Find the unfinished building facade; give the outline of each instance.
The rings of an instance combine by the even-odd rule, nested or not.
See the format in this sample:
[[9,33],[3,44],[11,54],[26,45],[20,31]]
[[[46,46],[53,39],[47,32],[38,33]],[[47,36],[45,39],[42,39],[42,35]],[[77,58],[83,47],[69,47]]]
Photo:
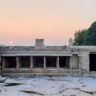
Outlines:
[[96,72],[96,46],[45,46],[44,43],[44,39],[36,39],[36,43],[35,46],[1,46],[1,66],[1,73],[4,75],[12,75],[10,76],[18,75],[25,75],[23,76],[28,75],[26,76],[35,75],[70,75],[82,75],[86,74],[87,75],[92,74]]

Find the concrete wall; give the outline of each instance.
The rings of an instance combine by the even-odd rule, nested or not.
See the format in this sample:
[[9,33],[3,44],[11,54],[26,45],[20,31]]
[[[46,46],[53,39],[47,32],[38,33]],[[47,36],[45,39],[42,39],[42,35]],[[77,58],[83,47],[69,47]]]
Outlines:
[[[15,49],[15,47],[9,47],[9,49],[7,49],[7,46],[3,51],[2,56],[16,56],[17,65],[16,69],[7,69],[3,68],[3,74],[6,75],[25,75],[23,74],[29,75],[27,74],[31,75],[35,75],[33,74],[40,75],[71,75],[72,71],[74,73],[78,73],[78,71],[81,75],[83,74],[90,73],[89,66],[90,68],[89,63],[89,53],[91,52],[95,52],[96,54],[96,47],[94,46],[89,46],[91,47],[85,46],[86,47],[82,46],[78,46],[64,47],[65,46],[58,47],[60,46],[56,47],[50,47],[50,46],[48,47],[44,46],[44,47],[39,49],[35,49],[32,47],[24,47],[24,49],[23,51],[23,47],[19,47],[21,48],[20,51],[18,45]],[[31,55],[36,56],[58,56],[56,57],[61,56],[69,56],[70,58],[70,67],[68,69],[64,68],[62,70],[62,68],[60,69],[58,65],[59,60],[57,58],[57,67],[55,68],[46,68],[45,63],[46,63],[46,59],[44,59],[44,69],[34,69],[33,66],[32,61],[32,57],[30,60],[31,64],[30,62],[30,69],[19,69],[19,61],[17,57],[20,56],[33,56]]]
[[80,62],[79,60],[80,64],[80,68],[81,72],[86,73],[90,72],[89,71],[89,53],[87,52],[81,52],[79,57],[80,59],[79,58]]
[[79,69],[79,59],[78,54],[73,54],[70,58],[70,65],[71,69]]

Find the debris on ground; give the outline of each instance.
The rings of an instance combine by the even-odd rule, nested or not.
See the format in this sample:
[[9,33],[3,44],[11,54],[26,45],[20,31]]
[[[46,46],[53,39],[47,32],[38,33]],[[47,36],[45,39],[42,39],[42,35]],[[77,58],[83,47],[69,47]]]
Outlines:
[[63,76],[55,77],[51,76],[53,77],[38,77],[26,78],[22,77],[18,78],[10,78],[0,77],[0,81],[3,81],[0,84],[0,96],[96,96],[96,78],[88,77],[79,77]]

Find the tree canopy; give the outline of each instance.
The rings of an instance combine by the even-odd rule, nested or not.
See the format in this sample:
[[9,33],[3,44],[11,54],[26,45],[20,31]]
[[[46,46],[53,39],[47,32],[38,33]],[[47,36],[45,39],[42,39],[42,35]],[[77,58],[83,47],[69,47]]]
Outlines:
[[96,45],[96,22],[94,22],[88,29],[80,30],[75,33],[75,39],[74,37],[73,45]]

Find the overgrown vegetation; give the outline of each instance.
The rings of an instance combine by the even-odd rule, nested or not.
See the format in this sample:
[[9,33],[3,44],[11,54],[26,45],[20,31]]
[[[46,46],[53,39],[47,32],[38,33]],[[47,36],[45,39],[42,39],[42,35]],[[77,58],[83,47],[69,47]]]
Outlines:
[[73,45],[96,45],[96,22],[94,22],[88,29],[80,30],[75,33],[75,39],[74,37]]

